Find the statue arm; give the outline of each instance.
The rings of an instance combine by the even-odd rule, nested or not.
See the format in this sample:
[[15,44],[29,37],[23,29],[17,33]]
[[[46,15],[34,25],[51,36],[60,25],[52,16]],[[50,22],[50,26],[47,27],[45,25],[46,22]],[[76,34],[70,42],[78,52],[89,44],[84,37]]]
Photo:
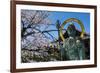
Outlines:
[[79,59],[82,60],[86,59],[85,58],[85,49],[83,44],[79,39],[78,41],[80,42],[77,42],[77,46],[79,55]]
[[79,50],[79,58],[80,60],[84,60],[85,59],[85,55],[84,48],[81,48],[80,52]]

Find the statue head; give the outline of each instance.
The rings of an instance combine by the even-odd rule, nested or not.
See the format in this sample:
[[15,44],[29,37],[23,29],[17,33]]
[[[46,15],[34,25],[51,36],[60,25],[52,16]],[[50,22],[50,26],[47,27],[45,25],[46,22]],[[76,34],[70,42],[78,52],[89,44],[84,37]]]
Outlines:
[[76,29],[74,24],[72,23],[68,26],[67,30],[68,36],[71,37],[75,37],[76,33]]

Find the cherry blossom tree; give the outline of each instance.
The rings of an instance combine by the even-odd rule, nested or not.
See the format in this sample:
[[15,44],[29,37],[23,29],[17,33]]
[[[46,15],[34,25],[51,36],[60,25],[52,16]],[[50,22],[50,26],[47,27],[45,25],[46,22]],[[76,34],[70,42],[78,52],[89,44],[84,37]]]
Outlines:
[[51,23],[49,17],[48,19],[49,13],[48,11],[44,11],[32,10],[21,10],[21,41],[22,49],[25,48],[30,49],[34,48],[34,49],[40,46],[41,46],[41,47],[45,45],[43,44],[48,44],[49,42],[49,37],[44,33],[48,33],[50,35],[48,32],[44,31],[45,29],[49,27]]

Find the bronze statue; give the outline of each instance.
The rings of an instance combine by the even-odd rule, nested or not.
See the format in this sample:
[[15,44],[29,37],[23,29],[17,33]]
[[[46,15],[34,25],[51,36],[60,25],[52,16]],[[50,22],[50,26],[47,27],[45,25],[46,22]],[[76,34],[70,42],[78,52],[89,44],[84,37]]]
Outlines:
[[85,49],[84,45],[80,38],[81,37],[76,36],[76,29],[74,25],[75,24],[70,24],[67,29],[67,33],[69,37],[65,39],[65,41],[63,43],[62,58],[64,60],[84,60],[85,58],[85,53],[84,49]]

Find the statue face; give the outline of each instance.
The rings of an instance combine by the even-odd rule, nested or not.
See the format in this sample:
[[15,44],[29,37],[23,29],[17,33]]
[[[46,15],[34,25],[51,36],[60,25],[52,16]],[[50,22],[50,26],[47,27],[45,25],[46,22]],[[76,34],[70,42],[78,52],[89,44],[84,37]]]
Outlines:
[[69,25],[67,29],[67,34],[68,32],[69,37],[75,37],[76,33],[76,30],[74,25],[72,24],[70,25]]

